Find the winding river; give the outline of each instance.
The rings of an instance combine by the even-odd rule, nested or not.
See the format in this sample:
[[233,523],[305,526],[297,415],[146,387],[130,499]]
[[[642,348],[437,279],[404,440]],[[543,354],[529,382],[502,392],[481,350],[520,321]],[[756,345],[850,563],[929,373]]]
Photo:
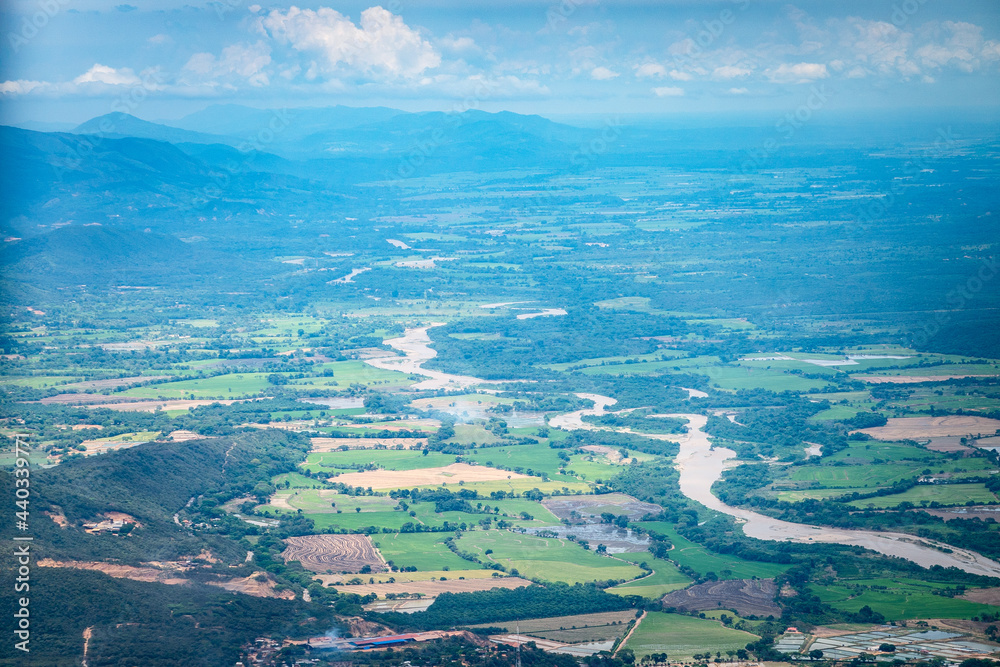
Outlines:
[[[713,448],[704,429],[708,417],[698,414],[675,414],[662,416],[682,418],[688,421],[688,433],[681,435],[649,434],[623,429],[613,429],[650,438],[677,442],[680,449],[675,461],[679,474],[679,487],[684,495],[710,509],[734,517],[740,523],[745,534],[756,539],[802,543],[830,543],[862,547],[887,555],[906,559],[926,568],[934,566],[955,567],[974,574],[1000,577],[1000,564],[975,552],[903,533],[821,527],[784,521],[755,512],[725,504],[711,492],[711,487],[721,476],[729,460],[736,457],[736,451],[722,447]],[[479,384],[493,384],[486,380],[423,369],[421,364],[437,355],[429,345],[428,327],[406,329],[404,337],[386,341],[392,347],[404,353],[406,357],[383,357],[366,360],[368,364],[380,368],[422,375],[430,379],[413,386],[418,389],[465,388]],[[555,416],[548,421],[551,427],[567,430],[611,430],[582,421],[583,416],[605,414],[607,407],[617,403],[612,397],[580,393],[578,397],[593,401],[593,407]]]
[[403,337],[384,341],[389,346],[403,353],[406,356],[385,356],[366,359],[365,363],[377,368],[424,376],[430,378],[413,385],[413,389],[424,390],[453,389],[462,389],[481,384],[494,384],[498,382],[467,376],[458,375],[422,368],[425,362],[436,357],[437,353],[430,345],[428,330],[435,326],[443,326],[443,323],[434,323],[428,326],[406,329]]

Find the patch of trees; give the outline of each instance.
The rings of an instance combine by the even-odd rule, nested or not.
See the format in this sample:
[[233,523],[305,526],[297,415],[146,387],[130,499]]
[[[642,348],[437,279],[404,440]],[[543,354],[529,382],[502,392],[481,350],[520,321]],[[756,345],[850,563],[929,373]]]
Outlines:
[[578,584],[571,586],[554,582],[543,587],[536,585],[509,590],[503,589],[465,593],[445,593],[440,595],[426,611],[409,614],[394,612],[378,614],[380,619],[395,626],[423,630],[487,623],[511,621],[523,618],[541,618],[565,615],[567,609],[572,609],[574,614],[582,614],[624,610],[643,605],[642,599],[634,596],[625,597],[609,594],[592,584]]
[[705,431],[711,435],[740,443],[749,443],[739,447],[741,457],[771,457],[791,454],[801,459],[803,443],[808,441],[822,445],[824,455],[829,455],[848,446],[843,429],[826,424],[807,421],[810,417],[830,406],[827,402],[813,403],[803,400],[797,400],[784,407],[765,410],[750,410],[739,415],[738,424],[724,417],[709,416]]
[[[429,331],[438,354],[426,367],[492,379],[520,378],[525,376],[525,366],[535,366],[531,370],[532,377],[555,376],[554,372],[539,369],[539,365],[612,355],[629,356],[645,354],[657,350],[658,341],[642,339],[657,336],[686,334],[693,328],[680,318],[628,311],[609,311],[588,304],[570,309],[568,315],[518,320],[512,317],[498,318],[471,318]],[[479,333],[500,335],[487,340],[452,338],[451,333]]]

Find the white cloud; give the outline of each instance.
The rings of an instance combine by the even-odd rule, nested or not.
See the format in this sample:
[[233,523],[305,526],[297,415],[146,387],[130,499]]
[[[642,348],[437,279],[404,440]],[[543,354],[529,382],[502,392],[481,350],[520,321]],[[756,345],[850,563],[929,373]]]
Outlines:
[[154,45],[166,45],[171,44],[175,41],[167,34],[160,33],[152,36],[147,39],[147,42]]
[[595,80],[607,80],[615,78],[619,76],[619,73],[612,70],[606,67],[600,66],[593,69],[590,74],[591,78]]
[[[834,28],[839,32],[840,49],[844,58],[852,65],[848,70],[848,78],[859,78],[872,74],[889,75],[898,74],[909,77],[918,72],[910,56],[913,35],[888,22],[866,20],[855,17],[850,17],[843,21],[833,21]],[[835,72],[840,71],[848,66],[840,59],[830,63]]]
[[95,64],[88,71],[74,79],[73,83],[78,85],[83,84],[102,84],[115,86],[120,85],[135,85],[141,83],[141,79],[129,68],[123,68],[117,69],[99,64]]
[[713,70],[712,76],[719,79],[731,79],[749,76],[753,71],[744,67],[728,65],[718,67]]
[[183,68],[182,79],[188,83],[216,83],[219,78],[223,79],[235,76],[245,79],[254,87],[266,86],[270,82],[265,69],[271,62],[270,49],[262,40],[253,44],[234,44],[224,48],[217,59],[212,53],[198,53],[192,56]]
[[651,90],[658,97],[679,97],[684,95],[684,89],[677,87],[656,87]]
[[676,70],[671,70],[668,75],[673,79],[679,81],[690,81],[694,79],[693,75],[689,73]]
[[829,76],[826,64],[808,63],[791,64],[783,63],[776,68],[768,69],[765,73],[769,80],[775,83],[808,83],[818,79],[823,79]]
[[469,37],[455,37],[451,34],[439,40],[440,45],[444,48],[457,53],[465,53],[480,52],[479,48],[473,39]]
[[748,94],[749,90],[744,87],[737,87],[739,88],[734,87],[729,89],[728,93],[732,95],[743,95]]
[[413,78],[441,65],[441,58],[432,45],[421,37],[420,33],[405,24],[401,18],[380,7],[372,7],[361,12],[360,27],[335,10],[324,7],[314,10],[292,6],[287,11],[273,10],[261,23],[272,37],[303,53],[315,55],[325,62],[327,71],[335,71],[344,66],[369,75]]
[[923,66],[934,69],[951,66],[966,72],[972,72],[980,66],[979,56],[989,54],[989,48],[985,53],[981,27],[969,23],[946,21],[935,32],[940,33],[943,38],[935,43],[928,44],[918,49],[915,53]]
[[667,76],[667,71],[662,64],[650,62],[635,67],[635,75],[639,78],[661,78]]
[[0,94],[7,95],[24,95],[38,89],[43,89],[51,85],[46,82],[27,80],[12,80],[0,82]]

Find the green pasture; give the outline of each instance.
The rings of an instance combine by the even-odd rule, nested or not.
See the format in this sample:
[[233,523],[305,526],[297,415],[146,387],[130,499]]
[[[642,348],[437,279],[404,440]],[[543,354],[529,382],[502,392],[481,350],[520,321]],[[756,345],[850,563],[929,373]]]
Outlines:
[[859,500],[850,503],[852,507],[882,509],[896,507],[905,501],[920,507],[935,502],[941,505],[964,505],[969,502],[980,504],[996,503],[998,499],[996,495],[986,488],[985,484],[979,483],[967,484],[939,484],[919,485],[901,493],[891,495]]
[[856,612],[866,605],[885,616],[887,620],[902,620],[928,618],[969,618],[985,611],[995,611],[996,607],[960,599],[933,594],[931,590],[945,588],[945,585],[918,580],[886,579],[846,581],[826,586],[813,586],[812,591],[824,602],[844,611]]
[[703,575],[713,571],[720,580],[773,577],[785,571],[790,566],[786,565],[745,560],[731,555],[716,554],[680,535],[671,524],[663,522],[637,522],[630,524],[665,536],[673,545],[668,558],[682,566],[686,566]]
[[[486,563],[495,562],[502,564],[509,570],[516,569],[524,577],[556,582],[560,581],[570,584],[609,579],[631,579],[643,573],[637,566],[584,550],[580,545],[565,539],[538,537],[497,530],[466,532],[458,541],[459,549],[474,554]],[[492,554],[486,554],[486,550],[492,550]]]
[[759,638],[750,633],[725,627],[719,621],[663,612],[649,612],[628,640],[626,646],[632,650],[638,659],[654,653],[666,653],[672,661],[688,658],[697,653],[734,651],[743,647]]
[[621,595],[637,595],[652,599],[658,599],[669,592],[687,587],[691,583],[691,579],[679,571],[677,565],[671,561],[655,558],[649,553],[628,553],[616,554],[620,558],[638,564],[643,562],[653,569],[653,573],[646,577],[607,589],[608,592]]
[[392,561],[396,567],[416,567],[418,571],[441,570],[445,568],[457,570],[482,569],[476,563],[465,560],[450,551],[444,543],[445,539],[456,536],[453,532],[438,532],[436,533],[387,534],[373,535],[372,540],[387,561]]

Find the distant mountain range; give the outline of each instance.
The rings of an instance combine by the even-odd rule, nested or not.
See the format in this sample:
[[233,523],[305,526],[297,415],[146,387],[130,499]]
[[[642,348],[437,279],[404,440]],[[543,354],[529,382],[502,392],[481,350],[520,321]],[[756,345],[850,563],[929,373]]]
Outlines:
[[574,142],[583,141],[594,132],[553,122],[538,116],[528,116],[507,112],[491,113],[476,111],[452,114],[440,112],[409,113],[383,107],[361,108],[343,107],[264,110],[237,105],[215,105],[170,123],[153,123],[119,112],[98,116],[76,127],[72,132],[76,134],[97,135],[109,138],[135,137],[179,144],[220,144],[239,148],[243,152],[270,152],[291,158],[363,156],[386,157],[416,152],[430,158],[439,153],[451,159],[464,158],[541,156],[547,152],[565,150]]

